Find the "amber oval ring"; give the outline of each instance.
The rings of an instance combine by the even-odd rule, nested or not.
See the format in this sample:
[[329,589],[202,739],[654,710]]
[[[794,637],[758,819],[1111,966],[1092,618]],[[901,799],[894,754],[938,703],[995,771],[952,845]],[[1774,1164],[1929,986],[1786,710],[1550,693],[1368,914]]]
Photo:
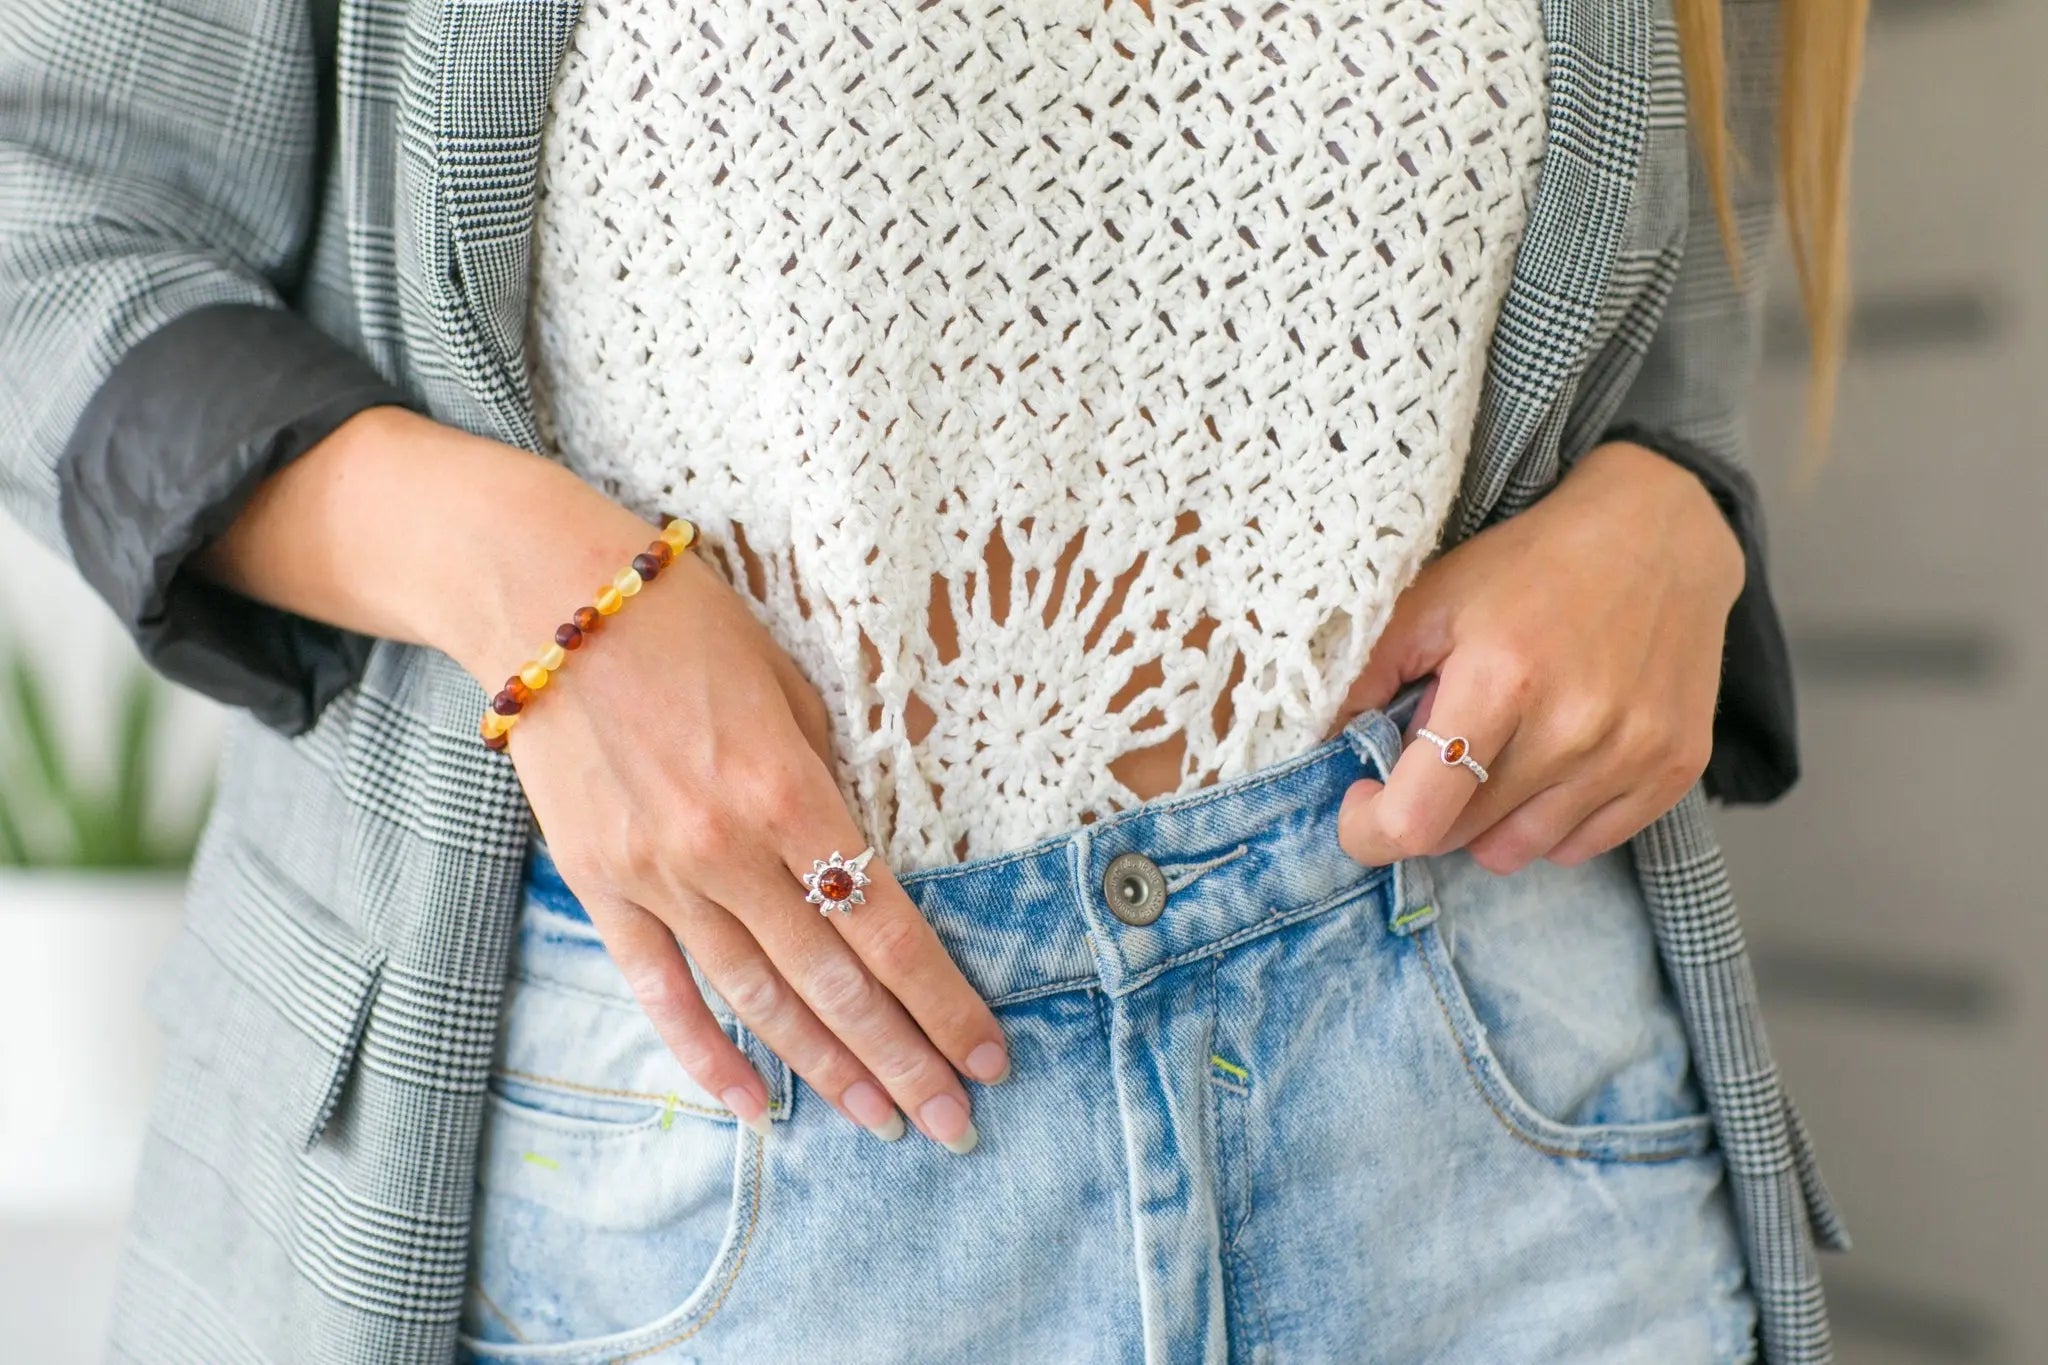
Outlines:
[[1487,782],[1489,776],[1486,768],[1470,755],[1470,745],[1463,736],[1454,736],[1447,739],[1426,728],[1419,728],[1416,737],[1432,742],[1437,747],[1444,763],[1468,768],[1481,783]]
[[862,870],[875,852],[870,845],[849,860],[835,850],[828,860],[814,860],[814,870],[800,878],[807,889],[807,901],[819,905],[821,914],[829,915],[834,908],[850,913],[852,905],[864,904],[864,895],[860,888],[872,881]]

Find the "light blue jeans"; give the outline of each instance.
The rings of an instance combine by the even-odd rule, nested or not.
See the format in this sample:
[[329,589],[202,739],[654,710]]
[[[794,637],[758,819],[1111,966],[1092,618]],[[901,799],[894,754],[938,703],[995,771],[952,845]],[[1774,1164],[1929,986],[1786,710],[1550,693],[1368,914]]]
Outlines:
[[[1625,848],[1568,870],[1546,863],[1496,878],[1461,854],[1368,868],[1340,849],[1336,813],[1350,783],[1387,772],[1402,743],[1396,719],[1373,710],[1309,752],[1221,784],[1151,801],[1014,851],[898,876],[1004,1026],[1015,1066],[1000,1086],[972,1088],[980,1145],[962,1158],[913,1133],[890,1145],[847,1122],[707,995],[771,1086],[773,1135],[762,1140],[682,1072],[638,1009],[588,920],[541,853],[534,859],[486,1121],[463,1349],[475,1361],[1162,1362],[1727,1362],[1753,1359],[1754,1312],[1719,1152]],[[1110,913],[1105,866],[1126,851],[1149,856],[1166,879],[1164,912],[1141,926]]]

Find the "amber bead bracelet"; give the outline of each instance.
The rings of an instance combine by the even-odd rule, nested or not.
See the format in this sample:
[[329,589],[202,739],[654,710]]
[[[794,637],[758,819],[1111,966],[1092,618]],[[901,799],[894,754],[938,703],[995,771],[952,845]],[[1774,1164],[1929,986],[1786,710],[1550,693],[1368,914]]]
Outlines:
[[497,752],[507,748],[510,733],[524,709],[565,664],[569,653],[581,648],[588,638],[599,631],[605,618],[618,613],[625,602],[672,563],[675,555],[689,548],[696,540],[696,526],[683,517],[670,520],[641,554],[596,594],[592,604],[577,609],[571,620],[557,627],[552,641],[535,659],[524,664],[493,699],[482,716],[480,728],[485,746]]

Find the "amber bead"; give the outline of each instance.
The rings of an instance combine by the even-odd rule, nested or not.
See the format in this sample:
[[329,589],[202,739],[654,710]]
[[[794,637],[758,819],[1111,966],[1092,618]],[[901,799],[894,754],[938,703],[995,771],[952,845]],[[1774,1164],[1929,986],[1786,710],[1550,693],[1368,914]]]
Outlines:
[[696,527],[685,518],[675,518],[661,529],[660,538],[668,542],[675,550],[680,551],[689,547],[696,535]]
[[648,545],[646,554],[653,558],[658,568],[666,568],[672,561],[676,550],[665,541],[657,538]]
[[537,657],[537,661],[541,667],[551,673],[562,668],[566,661],[566,652],[559,644],[549,643]]
[[516,722],[517,717],[499,714],[494,710],[486,710],[480,724],[481,733],[487,739],[508,734]]
[[519,714],[525,704],[508,691],[502,691],[493,699],[492,708],[497,714],[509,716]]
[[501,752],[507,749],[509,742],[509,733],[502,733],[494,736],[486,735],[483,740],[487,749]]
[[501,695],[509,695],[518,701],[522,706],[531,700],[532,691],[519,676],[508,678],[502,689]]
[[655,580],[662,567],[651,554],[643,553],[634,558],[631,564],[632,569],[643,582]]
[[587,635],[596,632],[602,623],[602,614],[594,607],[587,606],[578,609],[573,615],[573,623],[578,630]]
[[573,651],[581,647],[583,640],[583,632],[577,625],[565,623],[557,628],[554,637],[557,645],[568,651]]
[[542,690],[549,682],[549,671],[537,662],[529,662],[520,669],[519,678],[533,691]]
[[607,616],[618,612],[623,605],[624,597],[615,587],[607,586],[596,595],[595,606],[598,612]]
[[632,567],[620,571],[613,581],[613,587],[623,597],[630,597],[636,595],[643,585],[643,579]]

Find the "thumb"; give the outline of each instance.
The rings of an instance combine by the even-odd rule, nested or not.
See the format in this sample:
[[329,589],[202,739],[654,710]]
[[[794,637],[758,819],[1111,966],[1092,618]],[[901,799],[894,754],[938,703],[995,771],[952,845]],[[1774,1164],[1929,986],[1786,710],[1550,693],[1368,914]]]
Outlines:
[[1343,707],[1346,715],[1385,707],[1407,682],[1439,671],[1450,652],[1451,640],[1448,612],[1442,608],[1435,590],[1437,579],[1427,567],[1399,598],[1363,669],[1347,693]]

